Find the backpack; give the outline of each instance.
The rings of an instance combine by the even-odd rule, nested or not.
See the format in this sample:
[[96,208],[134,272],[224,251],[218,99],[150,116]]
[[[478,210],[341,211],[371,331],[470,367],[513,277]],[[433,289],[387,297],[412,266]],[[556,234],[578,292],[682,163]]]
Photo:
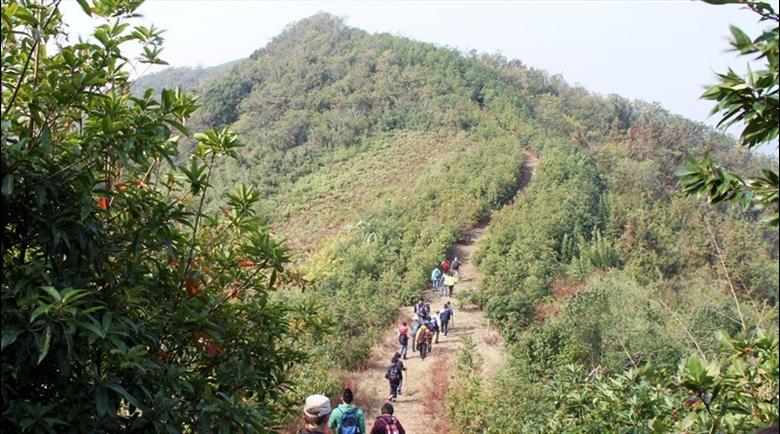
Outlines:
[[388,370],[386,374],[386,378],[388,379],[391,384],[397,384],[400,380],[400,375],[399,373],[400,369],[396,362],[394,363],[388,367]]
[[360,433],[359,428],[359,424],[357,414],[358,408],[352,408],[354,409],[345,412],[341,415],[339,427],[338,434],[356,434]]
[[400,334],[399,337],[399,344],[404,346],[408,344],[408,335],[406,334]]
[[386,433],[389,434],[400,434],[400,431],[397,424],[397,420],[394,416],[390,416],[391,418],[391,422],[387,423],[386,422],[385,429]]

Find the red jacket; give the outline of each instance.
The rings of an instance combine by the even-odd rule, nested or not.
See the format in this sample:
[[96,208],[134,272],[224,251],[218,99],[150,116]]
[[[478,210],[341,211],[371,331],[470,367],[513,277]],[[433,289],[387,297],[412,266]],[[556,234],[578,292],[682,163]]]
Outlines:
[[[400,423],[395,417],[391,415],[384,414],[377,418],[369,434],[406,434],[405,430]],[[392,429],[394,425],[395,429]]]

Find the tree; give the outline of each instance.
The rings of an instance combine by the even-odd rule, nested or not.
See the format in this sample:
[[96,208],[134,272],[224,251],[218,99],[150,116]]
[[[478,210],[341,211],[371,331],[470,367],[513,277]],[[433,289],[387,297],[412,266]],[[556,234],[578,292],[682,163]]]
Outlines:
[[291,310],[269,300],[269,292],[285,274],[286,248],[269,236],[252,209],[259,196],[252,188],[241,187],[227,197],[217,214],[204,214],[203,205],[215,160],[235,156],[240,140],[227,129],[193,135],[198,145],[185,167],[176,167],[178,135],[190,136],[185,120],[198,107],[194,99],[176,90],[163,90],[158,101],[150,89],[141,97],[130,96],[128,70],[133,64],[121,51],[129,43],[141,44],[141,63],[160,63],[161,36],[154,27],[130,26],[128,20],[143,0],[78,0],[86,14],[105,21],[95,28],[92,40],[67,43],[59,1],[20,0],[4,2],[2,10],[2,222],[2,432],[267,432],[287,406],[278,392],[286,386],[289,370],[302,359],[288,330]]
[[[731,46],[742,55],[756,55],[756,60],[765,59],[765,69],[755,71],[749,70],[744,77],[730,69],[726,74],[718,74],[720,82],[706,90],[702,97],[718,102],[711,113],[722,113],[718,127],[726,128],[738,122],[745,124],[738,142],[749,149],[761,144],[775,141],[777,146],[779,117],[778,102],[779,30],[780,19],[770,4],[751,0],[704,0],[712,4],[744,4],[760,17],[760,21],[773,23],[773,27],[763,31],[761,35],[752,39],[737,27],[731,26]],[[778,226],[778,173],[776,168],[764,168],[761,175],[747,179],[718,165],[708,154],[699,159],[690,158],[679,172],[686,194],[705,194],[711,204],[726,200],[738,202],[746,209],[752,205],[760,209],[768,208],[769,212],[766,221],[773,226]]]

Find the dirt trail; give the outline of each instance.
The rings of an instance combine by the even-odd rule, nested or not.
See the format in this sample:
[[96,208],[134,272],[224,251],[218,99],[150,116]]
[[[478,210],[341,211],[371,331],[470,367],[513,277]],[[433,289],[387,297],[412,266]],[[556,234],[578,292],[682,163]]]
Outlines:
[[[446,428],[442,403],[437,401],[442,384],[451,375],[450,371],[456,360],[461,337],[471,335],[483,360],[482,373],[487,377],[503,360],[503,342],[495,329],[489,326],[482,310],[460,308],[458,302],[452,299],[455,309],[454,319],[447,336],[440,335],[438,344],[434,343],[431,355],[424,360],[420,360],[419,353],[409,350],[409,359],[404,362],[407,368],[404,378],[403,392],[393,404],[396,416],[409,434],[434,433]],[[384,375],[392,356],[398,349],[396,330],[392,328],[386,332],[381,343],[374,348],[374,353],[367,369],[357,374],[354,379],[360,404],[367,408],[366,423],[368,431],[379,413],[379,409],[389,396],[389,387]],[[461,262],[459,283],[455,286],[455,293],[476,290],[479,271],[472,262],[477,242],[488,226],[482,223],[464,233],[465,242],[454,246],[453,253]],[[530,181],[536,168],[537,158],[527,151],[524,155],[527,169],[521,181],[521,189]],[[445,302],[451,300],[427,289],[423,296],[430,302],[432,311],[441,310]],[[404,307],[398,322],[406,320],[410,325],[413,315],[413,307]]]

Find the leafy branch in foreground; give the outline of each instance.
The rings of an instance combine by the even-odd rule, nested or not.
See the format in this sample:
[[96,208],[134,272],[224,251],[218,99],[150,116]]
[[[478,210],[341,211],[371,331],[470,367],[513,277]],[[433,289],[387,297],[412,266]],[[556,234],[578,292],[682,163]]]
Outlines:
[[151,90],[138,97],[130,96],[128,68],[133,66],[121,51],[127,42],[144,46],[139,63],[160,63],[161,32],[127,23],[141,1],[79,0],[86,14],[109,23],[96,26],[92,38],[68,46],[58,2],[35,1],[4,1],[2,11],[2,224],[2,382],[2,432],[269,432],[290,405],[280,392],[289,386],[289,371],[303,359],[288,325],[299,315],[292,309],[270,300],[270,292],[285,279],[288,250],[270,236],[255,211],[259,196],[252,188],[242,187],[226,198],[213,198],[226,204],[212,215],[203,212],[203,198],[211,188],[209,175],[214,160],[236,157],[237,135],[225,130],[194,135],[198,145],[187,168],[176,166],[178,135],[191,136],[185,122],[197,107],[196,100],[176,90],[162,90],[158,101]]
[[[736,3],[745,5],[761,17],[759,21],[772,23],[773,27],[764,31],[757,37],[752,39],[737,27],[731,26],[731,46],[742,55],[754,55],[756,60],[765,59],[766,69],[752,71],[749,66],[744,77],[730,69],[726,74],[718,74],[720,82],[706,90],[702,97],[717,102],[711,113],[722,113],[718,126],[725,128],[739,122],[745,124],[738,142],[749,149],[761,144],[777,141],[780,121],[778,108],[779,88],[778,68],[780,63],[778,56],[780,29],[778,15],[769,3],[740,0],[726,1],[714,0],[708,3],[719,4]],[[711,159],[708,154],[699,159],[689,157],[686,163],[678,172],[686,194],[704,194],[710,203],[717,203],[726,200],[738,202],[746,209],[753,205],[759,209],[768,209],[765,221],[774,227],[779,225],[778,212],[778,171],[774,168],[762,169],[762,176],[747,179],[720,166]]]

